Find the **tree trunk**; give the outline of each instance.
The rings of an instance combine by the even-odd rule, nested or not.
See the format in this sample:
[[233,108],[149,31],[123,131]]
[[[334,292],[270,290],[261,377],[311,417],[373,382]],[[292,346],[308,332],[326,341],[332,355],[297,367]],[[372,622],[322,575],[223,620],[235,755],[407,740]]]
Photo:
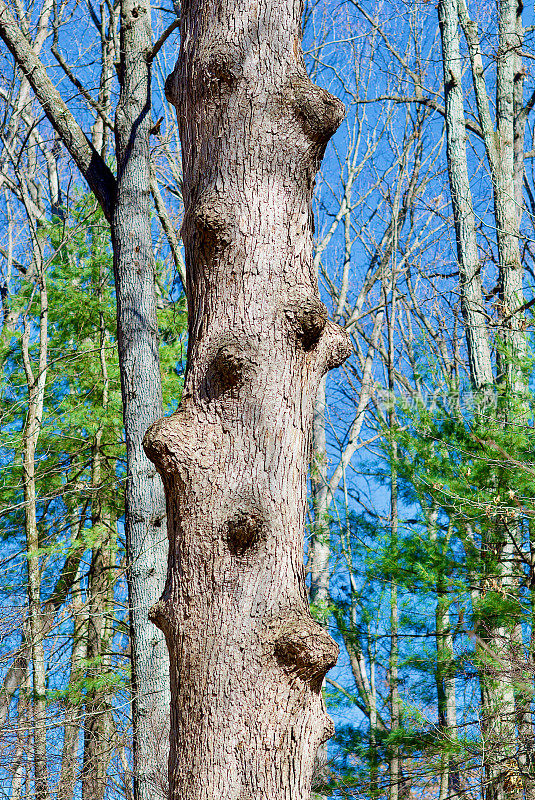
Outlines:
[[[398,637],[399,623],[398,596],[396,578],[391,581],[390,600],[390,625],[391,629],[390,638],[389,670],[390,696],[391,728],[392,732],[398,732],[400,725],[400,703],[398,681],[398,661],[399,641]],[[389,760],[389,800],[398,800],[400,793],[401,767],[400,762],[400,747],[395,744],[390,747]]]
[[36,800],[46,800],[50,797],[48,785],[46,717],[46,665],[44,649],[45,628],[41,606],[41,575],[39,555],[39,537],[37,515],[36,484],[36,449],[41,429],[47,372],[48,346],[48,299],[39,246],[35,245],[33,249],[34,258],[37,265],[40,307],[38,373],[34,376],[31,360],[30,349],[31,331],[28,311],[25,317],[22,341],[22,354],[28,390],[28,407],[23,436],[22,471],[27,556],[29,621],[33,682],[33,745],[35,794]]
[[166,635],[171,658],[171,717],[170,798],[191,800],[300,799],[308,798],[315,753],[333,731],[321,697],[322,678],[337,659],[338,647],[308,611],[302,556],[307,470],[314,402],[322,375],[350,355],[348,336],[326,317],[312,264],[311,198],[314,178],[327,142],[343,118],[343,104],[309,81],[299,45],[302,4],[293,0],[239,1],[216,6],[207,0],[194,0],[182,6],[180,59],[166,86],[168,99],[177,106],[183,152],[185,217],[182,232],[186,252],[189,329],[188,367],[181,406],[175,415],[152,426],[145,438],[146,450],[162,475],[166,487],[170,552],[166,590],[151,614]]
[[[101,421],[95,434],[93,445],[91,479],[92,488],[91,511],[92,535],[94,543],[88,578],[88,598],[89,614],[87,632],[87,656],[89,685],[86,695],[84,729],[84,760],[82,772],[82,800],[103,800],[107,783],[107,772],[113,749],[112,738],[114,730],[110,692],[106,685],[100,687],[98,679],[111,669],[109,650],[112,633],[112,614],[116,541],[116,522],[105,497],[105,485],[114,479],[107,471],[102,445],[103,425]],[[109,382],[106,355],[107,332],[103,313],[99,312],[99,357],[101,370],[102,402],[103,416],[108,411],[109,393]],[[105,271],[101,265],[95,294],[102,303],[102,289],[106,280]],[[91,245],[95,252],[99,243],[95,239]]]
[[481,271],[475,225],[475,216],[469,179],[466,146],[466,134],[457,4],[456,0],[441,0],[438,7],[442,46],[447,140],[447,161],[457,245],[457,253],[461,290],[461,306],[464,320],[471,379],[474,389],[479,392],[492,386],[494,382],[485,311],[482,294]]
[[118,339],[128,471],[125,493],[125,526],[128,561],[128,578],[132,641],[132,675],[134,738],[134,787],[136,800],[152,800],[155,765],[152,738],[154,727],[169,724],[169,682],[168,659],[163,636],[148,620],[148,610],[157,599],[164,585],[167,545],[165,534],[165,498],[161,481],[143,452],[142,438],[149,425],[162,415],[162,395],[158,348],[158,333],[154,287],[155,269],[150,227],[150,160],[149,133],[151,125],[150,79],[151,73],[149,53],[151,48],[150,4],[140,5],[133,0],[123,0],[121,7],[121,87],[115,122],[117,169],[117,191],[112,222],[112,233],[117,304]]
[[[329,620],[330,580],[329,562],[331,545],[328,513],[329,493],[327,468],[328,462],[326,444],[325,412],[326,408],[326,376],[322,376],[315,401],[312,429],[312,448],[310,470],[310,482],[313,507],[313,525],[309,544],[308,561],[310,576],[309,600],[315,607],[315,617],[327,628]],[[324,796],[314,791],[328,780],[328,762],[327,741],[318,748],[312,782],[312,800],[321,800]]]
[[[114,730],[110,692],[106,685],[99,687],[99,680],[110,671],[109,647],[112,633],[110,617],[112,612],[115,551],[115,521],[99,508],[97,518],[93,520],[93,534],[99,539],[92,551],[92,556],[88,579],[89,611],[87,634],[87,655],[89,687],[86,693],[84,731],[84,760],[82,774],[82,800],[103,800],[106,791],[108,766],[114,749],[113,736]],[[96,505],[101,506],[98,498]]]
[[443,586],[443,580],[441,577],[437,586],[437,603],[435,612],[437,657],[436,676],[438,707],[439,726],[443,739],[444,752],[441,758],[441,779],[439,800],[447,800],[451,797],[455,797],[459,786],[459,776],[457,767],[451,758],[449,750],[457,735],[455,681],[453,670],[454,654],[449,611],[450,599]]
[[[57,800],[73,800],[78,772],[79,762],[80,715],[81,705],[73,698],[69,697],[67,701],[63,725],[64,733],[60,776],[56,796]],[[71,605],[74,619],[69,686],[75,696],[80,692],[80,685],[84,672],[84,663],[87,653],[87,618],[81,593],[80,579],[78,577],[73,587]],[[77,520],[73,527],[73,541],[76,535]]]
[[[439,7],[444,63],[449,174],[457,236],[461,281],[461,293],[469,346],[471,379],[475,388],[481,388],[484,373],[492,374],[492,366],[486,345],[478,351],[485,358],[475,359],[476,349],[470,341],[483,343],[484,321],[468,311],[474,302],[480,305],[479,272],[474,269],[477,250],[464,144],[464,117],[458,27],[459,20],[467,42],[481,133],[485,146],[493,192],[499,274],[498,279],[501,348],[497,348],[497,379],[492,382],[501,386],[505,402],[494,408],[495,418],[510,426],[521,421],[526,388],[522,360],[526,353],[526,337],[523,316],[523,269],[519,250],[522,195],[519,175],[523,174],[523,145],[525,116],[522,112],[522,84],[515,86],[522,78],[519,62],[523,33],[521,19],[522,5],[515,0],[501,0],[498,4],[498,44],[496,62],[496,125],[493,121],[477,25],[470,17],[465,0],[442,0]],[[490,615],[478,624],[480,642],[476,647],[482,697],[481,727],[484,744],[485,800],[503,800],[519,796],[521,783],[515,763],[518,739],[515,723],[515,698],[510,665],[515,620],[503,623],[504,614],[499,622]],[[481,599],[493,591],[501,591],[510,599],[517,595],[516,554],[521,546],[519,525],[508,525],[496,517],[495,524],[486,527],[482,549],[486,572],[481,581]],[[494,471],[498,494],[500,490],[499,473]]]
[[[385,307],[388,311],[388,386],[390,396],[388,414],[388,422],[391,453],[390,496],[390,555],[395,572],[397,562],[398,542],[398,485],[397,444],[395,427],[396,423],[394,404],[394,391],[395,387],[394,374],[394,338],[396,303],[396,266],[394,260],[391,300],[389,308],[386,291],[384,291]],[[391,728],[393,733],[399,731],[401,719],[400,711],[401,707],[398,680],[399,658],[399,619],[397,573],[391,577],[390,596],[390,643],[389,666],[390,696]],[[389,800],[397,800],[402,797],[402,772],[399,746],[395,744],[390,748],[389,761]],[[394,258],[397,251],[397,246],[394,250]]]
[[327,622],[327,609],[329,601],[329,580],[330,534],[328,514],[330,501],[327,466],[326,432],[325,427],[326,393],[326,381],[324,376],[318,388],[314,411],[312,445],[312,461],[310,473],[310,478],[314,517],[309,556],[310,574],[310,601],[316,605],[318,610],[321,614],[324,622]]
[[519,248],[522,196],[518,189],[518,172],[524,168],[524,158],[523,149],[515,152],[515,139],[518,132],[515,128],[515,104],[517,70],[521,71],[517,58],[523,47],[523,33],[520,19],[522,3],[517,0],[499,0],[499,45],[497,53],[496,118],[497,146],[494,157],[490,161],[493,188],[499,261],[500,298],[503,305],[503,338],[512,351],[504,356],[505,369],[511,393],[523,395],[526,390],[526,380],[519,360],[525,356],[527,341],[524,320],[523,266]]

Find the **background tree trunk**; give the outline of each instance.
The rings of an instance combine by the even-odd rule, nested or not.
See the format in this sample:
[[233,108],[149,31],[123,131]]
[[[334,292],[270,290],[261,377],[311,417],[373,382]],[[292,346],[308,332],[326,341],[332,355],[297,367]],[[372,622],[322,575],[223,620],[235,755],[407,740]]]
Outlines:
[[170,556],[166,589],[152,616],[165,632],[171,656],[172,713],[171,720],[170,797],[191,800],[237,798],[301,799],[308,796],[316,749],[333,731],[321,697],[322,678],[337,658],[337,646],[308,612],[302,556],[307,471],[314,403],[320,378],[350,353],[347,335],[326,317],[312,263],[311,198],[314,178],[327,142],[343,118],[343,104],[311,82],[305,71],[300,45],[301,3],[293,0],[230,3],[216,8],[207,0],[195,0],[182,8],[182,44],[178,64],[166,84],[168,99],[179,108],[183,157],[185,217],[182,232],[186,251],[189,322],[188,368],[181,406],[175,415],[150,427],[144,447],[163,477],[168,503]]
[[[165,538],[165,499],[160,479],[143,454],[142,437],[148,426],[162,414],[162,394],[158,350],[158,332],[154,286],[154,262],[150,224],[150,191],[151,65],[153,55],[150,3],[121,2],[120,50],[118,70],[120,93],[115,122],[117,181],[98,151],[105,149],[104,128],[100,137],[94,129],[96,147],[87,138],[52,82],[30,43],[6,5],[0,0],[0,34],[30,84],[49,119],[98,200],[111,224],[117,301],[117,327],[127,459],[126,506],[125,515],[132,636],[132,669],[134,736],[134,779],[136,800],[148,800],[153,790],[154,754],[151,739],[154,727],[167,724],[169,703],[169,678],[167,654],[163,637],[148,621],[148,610],[160,593],[164,583],[167,545]],[[104,71],[108,70],[108,53],[103,60]]]
[[39,551],[39,537],[36,502],[36,468],[35,455],[42,424],[44,397],[47,373],[48,347],[48,299],[39,243],[34,239],[33,256],[36,264],[40,306],[39,346],[37,363],[32,366],[30,350],[30,333],[29,308],[26,313],[22,338],[22,353],[28,389],[28,407],[23,436],[22,471],[23,475],[24,507],[28,568],[28,602],[29,628],[33,669],[33,747],[35,792],[36,800],[46,800],[50,797],[48,785],[46,717],[46,665],[44,647],[45,630],[41,604],[41,577]]
[[[76,694],[80,693],[80,684],[84,671],[84,664],[87,654],[87,631],[88,621],[82,598],[80,580],[78,576],[72,591],[73,623],[73,638],[69,684],[69,689],[74,693],[74,698],[69,698],[66,705],[64,721],[64,733],[61,764],[61,769],[56,796],[57,800],[73,800],[78,773],[78,757],[81,721],[80,703],[76,701]],[[76,528],[80,522],[75,520]]]
[[326,402],[326,381],[324,376],[320,382],[315,403],[313,425],[312,448],[312,460],[310,472],[310,479],[313,509],[313,525],[308,560],[310,572],[310,601],[316,605],[323,618],[323,622],[327,622],[329,597],[329,559],[330,555],[329,508],[328,461],[326,443],[326,422],[325,418]]
[[[483,66],[481,42],[476,22],[470,18],[466,0],[441,0],[439,8],[444,74],[448,169],[456,234],[462,306],[466,329],[471,381],[474,389],[481,390],[486,384],[494,387],[494,398],[488,397],[486,414],[511,425],[520,423],[526,388],[522,360],[526,353],[523,290],[523,267],[519,250],[522,197],[519,175],[523,173],[524,112],[522,98],[522,71],[518,62],[524,35],[521,20],[522,5],[515,0],[501,0],[498,4],[498,44],[496,64],[496,108],[493,122]],[[500,800],[519,796],[521,785],[516,760],[518,733],[515,724],[515,696],[512,678],[514,620],[510,613],[484,616],[478,624],[480,639],[475,648],[479,664],[482,704],[482,732],[485,743],[485,800]],[[494,379],[481,295],[480,266],[466,156],[464,110],[459,34],[459,22],[466,37],[481,136],[484,143],[493,193],[498,260],[499,336]],[[484,535],[481,549],[485,572],[480,582],[479,601],[482,605],[492,589],[497,588],[510,598],[515,596],[518,582],[515,554],[521,551],[522,542],[518,523],[507,524],[497,514]],[[503,491],[499,468],[492,473],[498,494]]]
[[447,139],[447,162],[457,244],[457,252],[461,291],[461,304],[464,320],[471,379],[475,390],[479,392],[492,386],[494,381],[486,318],[482,295],[481,271],[475,225],[476,224],[467,164],[466,137],[459,30],[456,0],[441,0],[438,9],[442,46]]
[[117,305],[118,339],[128,471],[125,493],[125,522],[132,643],[132,678],[134,733],[134,788],[136,800],[152,800],[154,791],[155,754],[152,744],[154,727],[167,726],[169,715],[169,683],[168,658],[163,637],[148,620],[148,610],[161,593],[165,579],[167,545],[165,533],[165,498],[161,481],[143,452],[142,439],[147,427],[162,414],[162,393],[158,346],[158,328],[154,287],[155,268],[150,225],[150,182],[151,70],[150,53],[152,46],[150,3],[140,5],[133,0],[123,0],[121,7],[121,42],[120,93],[115,122],[117,168],[117,191],[112,222],[112,234]]

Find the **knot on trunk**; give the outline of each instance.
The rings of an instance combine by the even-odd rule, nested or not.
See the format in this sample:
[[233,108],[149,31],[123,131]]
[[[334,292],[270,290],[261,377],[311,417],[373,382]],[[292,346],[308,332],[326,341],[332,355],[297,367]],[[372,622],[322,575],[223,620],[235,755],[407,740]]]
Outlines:
[[177,76],[175,70],[166,77],[164,86],[165,96],[168,102],[172,105],[176,107],[178,106],[178,97]]
[[160,598],[149,610],[148,615],[149,620],[161,630],[164,634],[169,631],[169,624],[172,617],[167,606],[167,602],[164,598]]
[[276,638],[274,652],[280,664],[289,671],[308,681],[315,690],[319,690],[326,674],[337,662],[339,651],[338,646],[321,625],[310,617],[294,617],[285,621]]
[[325,714],[323,717],[323,732],[319,743],[320,745],[327,741],[334,736],[335,732],[335,726],[333,721],[330,717]]
[[310,351],[316,346],[320,339],[328,319],[328,314],[326,306],[316,297],[308,297],[296,296],[288,301],[285,310],[288,319],[297,339],[305,351]]
[[328,321],[328,329],[324,338],[328,340],[326,352],[325,372],[338,367],[353,353],[353,346],[349,335],[346,330],[332,321]]
[[315,85],[306,75],[292,78],[290,82],[290,88],[292,96],[292,106],[306,135],[314,142],[320,145],[325,145],[337,130],[345,116],[346,110],[344,104],[337,98],[322,88]]
[[215,419],[210,419],[206,413],[196,408],[190,398],[183,400],[176,412],[169,417],[161,419],[152,424],[145,434],[143,441],[144,450],[147,456],[154,464],[164,480],[170,475],[183,473],[191,480],[196,469],[213,468],[217,453],[219,457],[223,446],[223,430]]
[[242,78],[241,60],[238,53],[230,49],[224,47],[220,47],[210,52],[200,65],[200,72],[203,88],[206,91],[213,92],[231,89]]
[[217,398],[223,394],[241,386],[243,382],[244,375],[249,365],[244,353],[244,348],[237,343],[230,343],[224,345],[220,348],[211,362],[208,368],[206,376],[206,391],[209,398]]
[[257,514],[253,512],[240,512],[227,522],[228,534],[227,540],[230,552],[236,556],[240,556],[244,555],[258,544],[263,537],[263,525],[261,520]]
[[186,211],[182,228],[193,224],[199,235],[213,245],[226,246],[232,242],[236,220],[236,212],[229,209],[221,196],[215,192],[207,192],[199,197]]

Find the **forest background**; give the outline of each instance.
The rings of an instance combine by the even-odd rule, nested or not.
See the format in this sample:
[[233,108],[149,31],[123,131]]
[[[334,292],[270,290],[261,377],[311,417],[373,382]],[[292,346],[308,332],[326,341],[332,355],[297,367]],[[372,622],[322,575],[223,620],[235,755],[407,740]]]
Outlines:
[[[382,2],[318,2],[304,7],[304,50],[310,75],[346,103],[347,118],[329,146],[315,193],[316,261],[324,303],[352,338],[354,354],[320,389],[315,414],[305,561],[313,611],[341,646],[340,660],[325,680],[325,698],[337,732],[318,760],[313,791],[324,798],[535,798],[533,740],[534,646],[533,348],[532,344],[534,195],[532,109],[535,103],[531,11],[513,2]],[[125,472],[111,247],[108,224],[6,50],[2,50],[0,153],[1,162],[2,446],[0,785],[6,798],[133,798],[129,614],[123,517]],[[117,100],[118,5],[48,1],[13,5],[12,11],[69,107],[100,153],[112,164],[113,111]],[[182,287],[180,149],[175,115],[164,99],[164,82],[178,51],[174,7],[153,9],[155,34],[169,32],[154,58],[151,183],[161,368],[166,412],[178,406],[186,357],[186,307]],[[165,797],[166,721],[153,719],[152,792]]]

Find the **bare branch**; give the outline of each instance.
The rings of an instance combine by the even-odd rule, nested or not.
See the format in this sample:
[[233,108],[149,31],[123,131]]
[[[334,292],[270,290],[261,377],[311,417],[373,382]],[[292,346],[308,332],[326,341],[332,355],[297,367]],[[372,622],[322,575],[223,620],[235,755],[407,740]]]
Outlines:
[[[446,111],[444,107],[434,99],[422,95],[406,96],[384,95],[373,98],[368,98],[364,100],[359,99],[358,103],[371,104],[369,103],[389,101],[396,103],[419,103],[427,107],[432,109],[444,117],[446,116]],[[475,122],[465,118],[464,123],[466,129],[483,139],[483,132],[480,126]]]
[[68,65],[60,52],[56,41],[51,45],[51,51],[66,75],[86,101],[97,113],[110,130],[115,130],[112,123],[100,105],[85,88],[81,82]]
[[164,201],[159,190],[158,183],[155,175],[151,172],[150,186],[156,210],[163,230],[166,235],[168,242],[175,264],[180,276],[184,290],[186,287],[186,276],[184,263],[180,249],[179,238],[170,218]]
[[180,19],[177,17],[161,35],[154,45],[149,55],[148,56],[148,60],[151,61],[155,58],[157,54],[167,39],[171,34],[180,24]]
[[58,91],[52,83],[43,64],[35,54],[30,43],[21,31],[15,19],[3,0],[0,0],[0,35],[33,89],[49,120],[59,135],[102,207],[107,220],[111,220],[115,201],[116,181],[110,169],[92,145],[72,114]]

